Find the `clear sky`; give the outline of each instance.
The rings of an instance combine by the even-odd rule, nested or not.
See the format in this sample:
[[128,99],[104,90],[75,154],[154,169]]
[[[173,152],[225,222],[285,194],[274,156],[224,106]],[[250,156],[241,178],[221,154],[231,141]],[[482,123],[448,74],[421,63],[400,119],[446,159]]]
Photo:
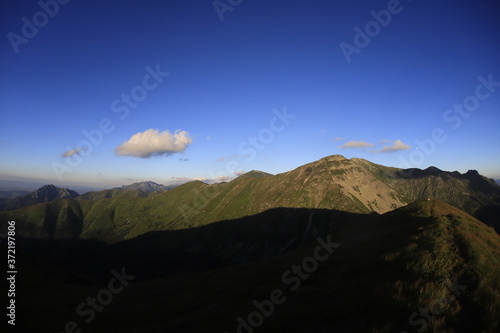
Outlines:
[[38,179],[58,185],[77,184],[122,185],[137,181],[151,180],[166,184],[175,180],[224,178],[255,169],[277,174],[332,154],[363,158],[388,166],[425,168],[432,165],[444,170],[465,172],[474,168],[487,177],[500,178],[500,5],[497,0],[403,1],[297,1],[230,0],[120,1],[43,0],[37,1],[6,0],[1,2],[0,151],[0,179]]

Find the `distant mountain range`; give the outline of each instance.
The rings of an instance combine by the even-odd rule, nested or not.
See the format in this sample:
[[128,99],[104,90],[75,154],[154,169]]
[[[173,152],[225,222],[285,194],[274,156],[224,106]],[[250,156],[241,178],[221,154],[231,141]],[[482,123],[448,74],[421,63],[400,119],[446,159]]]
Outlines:
[[145,181],[123,186],[108,190],[94,191],[87,192],[81,195],[74,191],[67,188],[60,188],[53,185],[45,185],[32,192],[24,190],[8,190],[0,191],[0,210],[11,210],[29,206],[39,203],[50,202],[57,199],[77,198],[81,199],[98,200],[108,198],[112,198],[121,195],[125,195],[137,197],[147,197],[149,193],[162,192],[170,189],[176,187],[175,185],[167,186],[159,184],[149,181]]
[[[3,192],[3,197],[11,197],[21,196],[16,193],[20,191],[26,191],[22,195],[28,194],[43,186],[47,184],[47,183],[34,182],[24,181],[4,180],[0,179],[0,192]],[[79,193],[85,193],[91,191],[101,190],[106,187],[97,187],[77,185],[67,185],[63,187],[69,188]]]
[[7,210],[30,206],[40,203],[50,202],[57,199],[70,199],[78,197],[80,195],[74,191],[67,188],[60,188],[53,185],[45,185],[37,190],[29,194],[23,196],[12,198],[4,198],[0,199],[0,210]]
[[144,182],[137,182],[130,185],[124,185],[120,187],[116,187],[115,189],[128,190],[136,190],[147,193],[156,192],[161,192],[166,191],[175,187],[177,186],[167,186],[150,181],[146,181]]
[[14,198],[22,196],[24,196],[31,193],[33,191],[23,190],[0,190],[0,199],[5,199]]

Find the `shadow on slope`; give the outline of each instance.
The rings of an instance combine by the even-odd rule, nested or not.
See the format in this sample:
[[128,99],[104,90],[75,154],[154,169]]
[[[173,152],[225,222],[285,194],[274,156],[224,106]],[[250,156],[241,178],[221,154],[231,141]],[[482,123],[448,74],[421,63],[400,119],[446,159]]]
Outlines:
[[[117,245],[109,251],[107,260],[123,260],[127,270],[144,268],[136,260],[124,261],[136,252],[157,257],[156,268],[166,264],[160,256],[175,249],[176,242],[195,241],[203,245],[218,259],[226,248],[238,256],[249,251],[262,260],[193,272],[173,274],[157,279],[139,281],[139,276],[87,325],[75,312],[75,307],[88,296],[94,296],[106,283],[93,286],[61,284],[55,291],[36,287],[29,298],[50,299],[43,308],[24,308],[33,314],[32,326],[38,330],[61,330],[68,320],[74,320],[87,332],[237,332],[240,317],[248,323],[249,314],[258,312],[255,302],[269,301],[272,290],[282,290],[284,302],[275,305],[269,315],[263,316],[254,332],[399,332],[403,331],[464,332],[494,332],[499,328],[500,306],[500,237],[488,227],[456,208],[434,201],[423,201],[383,215],[358,216],[358,223],[335,224],[330,211],[315,211],[309,225],[310,210],[274,210],[263,213],[272,225],[269,229],[279,233],[288,226],[297,230],[291,234],[296,239],[306,239],[305,243],[297,242],[281,255],[266,258],[261,246],[272,244],[278,249],[292,238],[264,231],[261,214],[234,221],[219,222],[219,226],[198,228],[193,231],[155,232]],[[314,241],[314,231],[332,233],[331,240],[341,245],[324,260],[306,270],[306,263],[314,254],[319,243]],[[239,239],[246,240],[247,247],[235,247]],[[145,240],[152,241],[155,247],[147,248]],[[450,288],[455,282],[466,289]],[[256,240],[260,251],[249,245]],[[235,240],[224,244],[223,239]],[[247,254],[239,259],[249,260]],[[54,315],[53,308],[61,311]],[[180,256],[187,255],[184,248]],[[226,259],[214,262],[227,263]],[[197,263],[194,268],[204,268]],[[242,328],[239,332],[251,332]],[[222,242],[222,249],[216,246]]]
[[323,209],[287,208],[274,208],[261,213],[233,220],[222,221],[199,227],[188,229],[150,232],[128,240],[110,245],[106,260],[109,265],[113,264],[121,266],[125,266],[140,277],[148,278],[173,273],[179,271],[194,271],[255,261],[280,255],[294,250],[309,242],[313,241],[319,236],[324,236],[338,231],[347,226],[377,215],[373,214],[368,215]]
[[378,214],[366,215],[326,209],[276,208],[261,213],[233,220],[227,220],[189,229],[158,231],[149,232],[134,238],[109,245],[99,241],[77,239],[65,240],[20,239],[19,247],[23,250],[43,258],[68,271],[102,278],[114,267],[125,267],[140,279],[150,279],[174,273],[203,270],[269,258],[292,251],[317,238],[340,230],[345,227],[373,217]]

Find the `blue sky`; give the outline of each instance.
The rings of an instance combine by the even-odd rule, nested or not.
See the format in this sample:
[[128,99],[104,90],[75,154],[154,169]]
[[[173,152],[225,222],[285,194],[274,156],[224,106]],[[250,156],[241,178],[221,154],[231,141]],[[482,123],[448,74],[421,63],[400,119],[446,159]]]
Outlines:
[[[424,168],[433,165],[445,170],[465,172],[474,168],[487,177],[500,178],[500,5],[495,1],[305,1],[110,1],[44,0],[40,2],[7,0],[1,3],[2,41],[0,45],[2,73],[0,80],[0,179],[41,180],[59,185],[80,184],[107,186],[149,180],[165,183],[190,179],[219,179],[255,169],[276,174],[333,154],[363,158],[387,166]],[[83,131],[94,134],[88,140]]]

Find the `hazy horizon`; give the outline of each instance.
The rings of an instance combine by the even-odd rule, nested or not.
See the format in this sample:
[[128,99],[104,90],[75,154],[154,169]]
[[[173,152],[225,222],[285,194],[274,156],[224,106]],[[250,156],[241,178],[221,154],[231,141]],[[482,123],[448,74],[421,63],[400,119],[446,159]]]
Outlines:
[[[210,184],[229,181],[244,173],[248,172],[253,170],[247,170],[236,174],[232,177],[216,179],[199,177],[195,178],[179,177],[173,177],[169,179],[153,178],[134,179],[130,178],[123,180],[120,184],[120,180],[116,180],[116,182],[102,183],[55,182],[49,179],[43,179],[15,177],[11,177],[0,175],[0,188],[2,185],[2,181],[25,182],[28,184],[34,184],[26,187],[30,188],[34,188],[33,186],[40,186],[50,184],[60,187],[62,186],[71,188],[71,186],[75,186],[97,190],[108,189],[112,187],[117,187],[143,182],[150,181],[167,186],[172,185],[180,185],[192,181],[201,181]],[[440,169],[447,172],[457,171],[463,174],[470,170],[459,171],[461,170],[446,170]],[[300,165],[288,170],[274,174],[269,174],[276,175],[281,173],[285,173],[301,166]],[[487,177],[496,180],[500,179],[500,177]],[[477,170],[481,175],[486,176],[478,170]],[[264,170],[256,170],[259,171],[268,172]],[[387,166],[391,168],[396,166]]]

